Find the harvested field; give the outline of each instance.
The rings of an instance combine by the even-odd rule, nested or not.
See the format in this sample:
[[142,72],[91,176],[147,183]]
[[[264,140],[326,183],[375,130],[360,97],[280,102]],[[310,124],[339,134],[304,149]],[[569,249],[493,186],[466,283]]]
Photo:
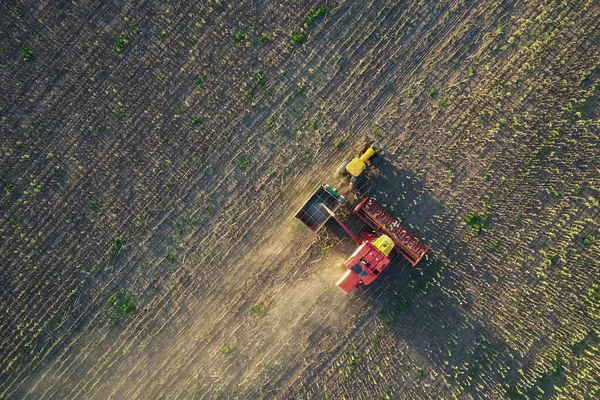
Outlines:
[[[503,399],[600,399],[600,35],[599,1],[325,1],[321,2],[252,0],[162,1],[51,1],[11,0],[0,3],[0,149],[0,399],[263,399]],[[345,295],[334,286],[355,244],[331,221],[315,236],[291,217],[321,182],[336,186],[350,200],[338,213],[370,194],[432,249],[415,269],[398,257],[376,282]],[[334,171],[363,147],[366,135],[375,135],[390,151],[357,190]]]

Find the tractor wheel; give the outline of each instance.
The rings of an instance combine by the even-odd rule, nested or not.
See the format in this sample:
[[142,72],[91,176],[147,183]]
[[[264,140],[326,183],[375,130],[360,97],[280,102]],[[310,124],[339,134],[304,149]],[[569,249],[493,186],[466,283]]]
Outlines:
[[362,184],[365,178],[365,174],[364,172],[357,177],[351,177],[350,181],[350,185],[355,188],[359,188],[357,187]]
[[338,174],[343,176],[347,174],[346,167],[347,163],[345,162],[338,167],[336,171]]

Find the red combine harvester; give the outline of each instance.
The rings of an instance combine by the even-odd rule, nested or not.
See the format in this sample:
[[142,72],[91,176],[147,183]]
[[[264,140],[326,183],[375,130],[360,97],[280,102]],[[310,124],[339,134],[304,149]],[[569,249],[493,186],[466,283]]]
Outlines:
[[357,248],[345,262],[347,272],[338,280],[337,285],[346,295],[355,287],[361,284],[367,285],[374,281],[385,269],[393,257],[392,249],[409,261],[413,267],[420,261],[429,248],[421,243],[403,228],[397,220],[392,217],[369,196],[356,206],[352,212],[372,230],[374,234],[360,233],[360,239],[336,216],[334,212],[345,199],[328,185],[324,184],[316,191],[294,216],[315,233],[321,228],[330,217],[334,218],[357,244]]

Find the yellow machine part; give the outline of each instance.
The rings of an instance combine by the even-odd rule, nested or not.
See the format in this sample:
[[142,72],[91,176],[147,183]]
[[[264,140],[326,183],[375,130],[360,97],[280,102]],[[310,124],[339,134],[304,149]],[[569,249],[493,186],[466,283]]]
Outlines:
[[366,162],[376,153],[373,147],[369,147],[361,157],[355,158],[346,165],[346,169],[349,174],[357,178],[364,170],[366,166]]
[[383,235],[377,239],[373,242],[373,245],[379,250],[387,257],[389,257],[389,254],[394,247],[394,243],[392,239],[388,236],[387,235]]
[[355,158],[347,164],[346,167],[347,172],[354,177],[358,177],[364,170],[366,166],[366,164],[359,158]]
[[375,149],[374,151],[373,147],[369,147],[365,152],[359,159],[365,163],[375,154]]

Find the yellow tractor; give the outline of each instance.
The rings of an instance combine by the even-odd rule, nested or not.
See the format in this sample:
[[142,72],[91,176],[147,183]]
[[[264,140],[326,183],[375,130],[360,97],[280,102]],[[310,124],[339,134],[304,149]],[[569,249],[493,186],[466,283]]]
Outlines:
[[350,175],[350,185],[356,186],[364,178],[366,170],[382,155],[385,154],[385,148],[378,141],[373,141],[373,143],[366,146],[358,157],[356,157],[347,163],[343,163],[338,169],[337,172],[341,175]]

